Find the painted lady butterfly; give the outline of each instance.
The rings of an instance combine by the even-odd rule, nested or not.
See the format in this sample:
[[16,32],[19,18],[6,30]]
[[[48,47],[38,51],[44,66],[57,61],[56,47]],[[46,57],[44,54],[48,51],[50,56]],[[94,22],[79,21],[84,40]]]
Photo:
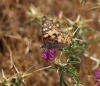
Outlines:
[[53,21],[46,18],[46,16],[44,16],[42,20],[42,28],[43,40],[44,44],[43,44],[42,48],[50,49],[54,49],[61,50],[64,48],[65,48],[71,44],[71,36],[68,34],[70,33],[66,33],[57,28],[57,27],[53,22]]

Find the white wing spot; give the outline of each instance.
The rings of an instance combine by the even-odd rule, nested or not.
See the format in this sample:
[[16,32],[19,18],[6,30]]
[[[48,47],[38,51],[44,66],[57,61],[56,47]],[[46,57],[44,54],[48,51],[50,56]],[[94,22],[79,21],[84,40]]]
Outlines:
[[51,26],[48,27],[51,28]]
[[44,38],[48,37],[48,34],[46,34],[45,33]]
[[44,22],[44,26],[47,26],[46,22],[45,24]]
[[48,28],[43,28],[43,32],[44,31],[48,30]]

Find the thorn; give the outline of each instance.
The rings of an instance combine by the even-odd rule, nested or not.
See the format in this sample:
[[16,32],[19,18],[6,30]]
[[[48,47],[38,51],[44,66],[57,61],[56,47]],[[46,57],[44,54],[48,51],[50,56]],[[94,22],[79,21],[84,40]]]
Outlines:
[[78,15],[76,21],[74,22],[78,23],[81,17],[82,16]]
[[34,71],[32,72],[36,72],[47,69],[53,66],[48,66]]
[[24,79],[23,81],[22,79],[22,81],[24,84],[25,85],[26,84]]
[[57,73],[59,73],[59,70],[57,68]]
[[18,75],[19,73],[19,72],[16,66],[14,65],[16,64],[13,64],[15,69],[17,73]]
[[2,70],[2,77],[6,79],[3,69]]
[[25,49],[25,54],[27,54],[29,52],[32,40],[31,39],[27,39],[28,43],[26,50]]
[[12,55],[12,51],[10,51],[10,59],[11,63],[10,68],[12,68],[14,63],[13,62]]
[[74,36],[77,31],[78,31],[79,27],[74,31],[74,32],[72,36]]

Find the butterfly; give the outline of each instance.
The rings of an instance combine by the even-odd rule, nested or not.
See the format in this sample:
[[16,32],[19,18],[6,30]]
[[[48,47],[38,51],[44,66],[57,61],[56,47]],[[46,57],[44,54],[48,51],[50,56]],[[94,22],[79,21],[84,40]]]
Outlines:
[[49,49],[49,50],[54,49],[59,50],[63,50],[63,48],[65,48],[71,44],[71,37],[68,32],[64,32],[59,29],[53,22],[52,20],[49,20],[45,15],[42,20],[42,33],[43,43],[42,48]]

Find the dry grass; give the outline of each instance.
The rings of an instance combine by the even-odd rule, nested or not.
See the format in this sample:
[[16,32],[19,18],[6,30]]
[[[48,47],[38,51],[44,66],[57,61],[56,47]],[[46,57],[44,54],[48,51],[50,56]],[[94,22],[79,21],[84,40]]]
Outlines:
[[[73,21],[77,18],[78,15],[81,15],[81,18],[85,20],[91,19],[93,21],[87,22],[87,23],[91,29],[93,29],[99,31],[100,26],[96,19],[100,19],[100,16],[97,17],[97,11],[92,11],[87,9],[90,9],[96,2],[96,0],[87,0],[87,2],[82,6],[79,0],[35,0],[4,0],[0,1],[0,69],[3,69],[5,74],[5,76],[11,76],[16,73],[15,69],[13,68],[11,68],[11,56],[12,58],[14,63],[20,72],[22,71],[23,72],[27,71],[31,66],[33,68],[28,72],[32,73],[31,72],[41,68],[45,67],[46,65],[43,61],[41,57],[41,51],[40,47],[42,44],[41,32],[41,19],[43,15],[46,15],[51,16],[54,18],[59,12],[63,11],[63,15],[65,15],[65,16]],[[37,72],[33,72],[31,75],[26,77],[25,80],[26,86],[59,86],[59,77],[56,71],[49,71],[44,70]],[[93,86],[95,83],[96,82],[93,76],[96,70],[97,69],[93,69],[95,65],[91,59],[89,58],[87,58],[81,57],[82,61],[77,67],[79,74],[80,81],[82,82],[83,86]],[[99,59],[100,55],[100,43],[94,43],[94,44],[88,47],[90,54],[91,55]],[[94,38],[95,37],[100,37],[100,32],[96,32],[95,34],[88,34],[88,40],[90,40]],[[32,4],[33,5],[36,7],[36,14],[31,14],[30,8]],[[66,81],[68,81],[69,86],[71,86],[70,78],[68,77],[66,77]],[[28,43],[31,41],[31,44]],[[36,19],[37,17],[37,21]]]

